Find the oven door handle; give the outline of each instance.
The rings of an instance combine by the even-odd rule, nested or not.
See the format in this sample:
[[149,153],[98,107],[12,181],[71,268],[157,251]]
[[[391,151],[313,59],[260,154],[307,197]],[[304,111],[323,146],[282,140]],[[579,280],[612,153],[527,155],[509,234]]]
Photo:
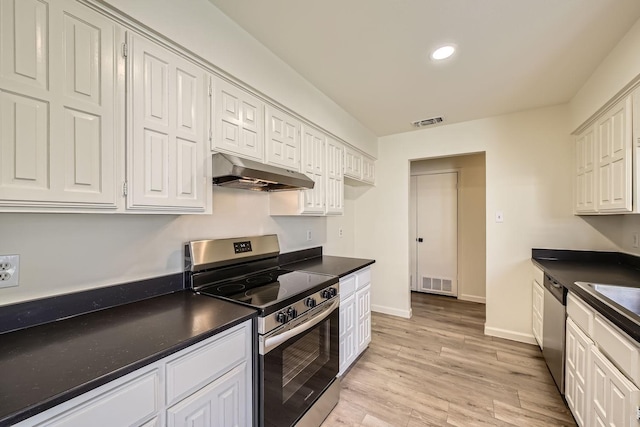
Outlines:
[[274,335],[266,337],[264,341],[264,345],[260,345],[260,354],[266,354],[287,340],[312,328],[325,319],[337,308],[339,307],[339,299],[337,298],[323,310],[314,316],[297,326],[290,329]]

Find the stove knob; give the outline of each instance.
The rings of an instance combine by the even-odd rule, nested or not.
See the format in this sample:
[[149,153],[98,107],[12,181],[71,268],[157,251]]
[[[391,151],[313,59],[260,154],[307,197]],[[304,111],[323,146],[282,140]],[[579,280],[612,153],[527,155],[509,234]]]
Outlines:
[[330,289],[329,287],[329,292],[331,296],[331,297],[335,297],[337,294],[337,290],[335,288],[331,287]]
[[329,289],[329,288],[322,290],[321,295],[321,296],[323,299],[327,299],[331,298],[331,293]]
[[298,315],[297,310],[292,307],[290,307],[289,309],[288,307],[287,314],[290,319],[296,318],[295,317]]
[[279,312],[276,316],[276,321],[282,324],[286,323],[288,319],[288,315],[283,312]]
[[315,307],[316,305],[316,300],[312,297],[310,297],[305,300],[305,306],[311,308]]

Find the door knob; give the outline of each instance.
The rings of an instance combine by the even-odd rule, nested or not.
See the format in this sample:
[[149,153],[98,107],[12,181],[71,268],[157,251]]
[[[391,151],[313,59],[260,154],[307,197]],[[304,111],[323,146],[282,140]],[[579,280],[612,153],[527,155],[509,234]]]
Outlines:
[[417,240],[416,238],[417,242],[422,243],[423,242],[423,238],[417,238]]

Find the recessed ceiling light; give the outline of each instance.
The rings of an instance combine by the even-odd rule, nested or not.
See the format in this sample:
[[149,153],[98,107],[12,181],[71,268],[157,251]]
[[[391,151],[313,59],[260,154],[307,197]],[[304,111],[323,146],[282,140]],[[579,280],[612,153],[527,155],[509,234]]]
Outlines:
[[455,47],[452,45],[446,45],[434,50],[431,54],[431,58],[434,60],[442,60],[448,58],[453,55],[455,51]]

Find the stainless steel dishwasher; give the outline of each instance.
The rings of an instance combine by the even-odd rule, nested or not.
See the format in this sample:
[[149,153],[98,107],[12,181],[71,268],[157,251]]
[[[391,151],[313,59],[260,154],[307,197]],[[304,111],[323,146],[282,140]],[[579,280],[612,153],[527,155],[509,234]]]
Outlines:
[[544,275],[544,289],[543,334],[543,356],[550,372],[561,394],[564,395],[565,352],[565,333],[566,311],[567,290],[559,283],[546,274]]

